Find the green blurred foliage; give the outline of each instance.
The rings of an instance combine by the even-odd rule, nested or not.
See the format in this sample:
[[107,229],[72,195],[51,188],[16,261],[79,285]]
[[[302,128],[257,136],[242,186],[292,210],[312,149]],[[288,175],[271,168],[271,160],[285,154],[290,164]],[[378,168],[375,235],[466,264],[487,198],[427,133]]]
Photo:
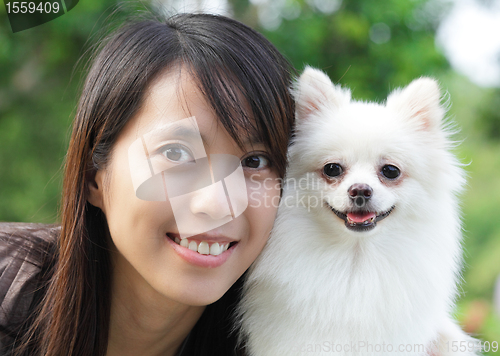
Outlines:
[[[292,62],[300,70],[307,64],[320,68],[329,74],[333,81],[348,85],[353,90],[353,94],[357,99],[383,100],[394,87],[404,86],[416,77],[427,75],[435,77],[450,69],[448,62],[436,49],[434,43],[434,24],[432,18],[417,19],[416,14],[424,11],[426,2],[422,0],[408,1],[395,0],[380,2],[361,0],[345,1],[339,10],[327,15],[303,0],[294,3],[300,4],[300,16],[291,20],[284,19],[278,29],[273,31],[261,30]],[[375,30],[377,24],[381,24],[390,30],[390,38],[387,42],[378,44],[371,40],[371,31]],[[238,6],[240,17],[247,19],[251,18],[252,6],[247,3],[247,7]]]
[[484,129],[488,133],[488,137],[496,140],[500,139],[500,89],[496,88],[488,91],[483,96],[481,105],[479,107],[477,113],[477,119],[478,129]]
[[[78,98],[78,92],[83,76],[83,62],[76,66],[77,62],[104,31],[100,29],[108,25],[107,19],[116,6],[116,1],[110,0],[101,1],[82,1],[71,11],[57,19],[37,27],[13,34],[5,12],[5,7],[0,5],[0,184],[0,221],[29,221],[49,223],[56,221],[61,188],[61,169],[67,145],[72,118],[74,114]],[[127,5],[125,13],[141,6]]]
[[[286,0],[282,18],[273,29],[266,29],[259,23],[259,8],[248,0],[230,0],[234,17],[259,30],[285,54],[300,72],[306,64],[324,69],[334,81],[350,87],[356,99],[383,101],[392,89],[405,85],[415,78],[426,75],[435,77],[449,90],[452,106],[449,114],[463,129],[456,139],[462,141],[456,152],[464,163],[468,163],[469,184],[463,199],[465,262],[463,293],[457,311],[458,318],[465,324],[484,315],[479,327],[472,330],[485,340],[500,341],[500,320],[493,312],[492,297],[495,280],[500,273],[500,227],[497,223],[500,199],[500,89],[478,88],[453,71],[434,43],[435,31],[443,14],[447,11],[446,2],[440,2],[441,6],[430,6],[426,0],[390,0],[382,2],[367,0],[345,0],[337,11],[327,13],[320,11],[314,0]],[[85,56],[79,66],[74,65],[106,30],[110,21],[108,17],[118,2],[113,0],[81,0],[75,8],[65,15],[39,27],[13,34],[8,23],[4,6],[0,7],[0,221],[56,222],[61,186],[61,170],[84,71]],[[144,7],[138,2],[121,3],[123,15]],[[381,29],[384,36],[377,38],[376,29]],[[112,16],[119,24],[121,16]]]

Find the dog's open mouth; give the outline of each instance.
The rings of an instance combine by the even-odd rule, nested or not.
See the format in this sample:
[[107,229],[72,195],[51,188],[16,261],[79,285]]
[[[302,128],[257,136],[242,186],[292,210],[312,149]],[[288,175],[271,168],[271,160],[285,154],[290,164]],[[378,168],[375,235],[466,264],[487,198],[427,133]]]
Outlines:
[[378,214],[375,212],[362,210],[343,213],[335,209],[328,204],[331,210],[340,218],[345,221],[345,226],[349,229],[355,231],[367,231],[373,229],[377,223],[385,218],[394,210],[395,206],[393,206],[388,210],[384,212]]

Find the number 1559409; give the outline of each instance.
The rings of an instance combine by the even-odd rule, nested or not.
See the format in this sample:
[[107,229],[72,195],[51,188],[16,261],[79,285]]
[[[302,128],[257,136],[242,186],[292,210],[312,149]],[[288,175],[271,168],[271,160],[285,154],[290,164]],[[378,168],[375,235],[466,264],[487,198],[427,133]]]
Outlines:
[[62,11],[58,2],[39,2],[38,4],[34,2],[6,2],[7,13],[11,13],[16,14],[18,13],[25,14],[29,13],[32,14],[36,12],[41,13],[59,13],[60,9]]
[[491,352],[489,351],[498,352],[498,341],[492,341],[494,342],[475,340],[477,341],[465,341],[450,341],[446,342],[446,346],[447,352],[472,352],[476,351],[483,352]]

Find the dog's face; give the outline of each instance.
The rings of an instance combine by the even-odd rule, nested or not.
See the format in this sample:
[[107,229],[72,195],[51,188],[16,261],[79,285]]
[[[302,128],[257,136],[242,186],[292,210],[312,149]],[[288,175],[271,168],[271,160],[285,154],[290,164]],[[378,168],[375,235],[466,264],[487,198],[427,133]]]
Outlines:
[[384,150],[384,142],[370,142],[369,138],[346,135],[350,138],[350,142],[337,149],[333,148],[329,150],[330,154],[323,164],[317,169],[317,175],[322,185],[318,185],[323,196],[322,199],[323,205],[330,209],[344,224],[347,229],[357,232],[363,232],[368,231],[376,227],[378,222],[388,217],[396,207],[404,189],[404,182],[408,175],[403,159],[395,155],[389,150]]
[[[447,177],[446,169],[453,170],[444,147],[446,139],[440,124],[445,112],[440,103],[440,91],[435,81],[424,78],[415,81],[406,88],[391,94],[385,105],[352,101],[349,91],[333,85],[326,74],[308,67],[298,81],[294,91],[297,107],[297,134],[290,151],[290,169],[287,178],[298,180],[306,177],[310,182],[309,188],[299,190],[299,194],[315,197],[320,214],[315,214],[318,219],[334,220],[335,229],[359,235],[365,235],[370,231],[376,231],[380,226],[389,227],[400,224],[425,210],[433,194],[439,194],[439,188],[446,184],[445,189],[453,188],[448,181],[458,180]],[[393,220],[394,215],[400,215],[399,219]],[[462,184],[459,178],[457,185]]]

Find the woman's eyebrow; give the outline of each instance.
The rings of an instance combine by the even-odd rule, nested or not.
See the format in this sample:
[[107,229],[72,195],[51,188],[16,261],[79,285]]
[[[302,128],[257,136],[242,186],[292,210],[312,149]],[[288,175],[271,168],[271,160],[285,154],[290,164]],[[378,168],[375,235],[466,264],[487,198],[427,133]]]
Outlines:
[[189,138],[197,138],[200,136],[204,137],[203,136],[201,132],[197,129],[194,129],[188,128],[184,126],[178,126],[173,128],[172,133],[173,135]]
[[195,127],[191,128],[183,126],[177,126],[172,129],[170,134],[177,137],[185,139],[189,139],[196,140],[201,138],[202,142],[205,144],[208,142],[206,136],[205,136],[196,128]]
[[258,133],[253,133],[249,135],[246,135],[244,139],[241,141],[243,145],[248,145],[263,144],[263,141],[259,135],[256,134]]
[[[197,139],[201,137],[202,142],[206,145],[209,141],[206,136],[195,127],[192,128],[183,126],[178,126],[172,129],[171,134],[175,135],[175,136],[187,139]],[[245,135],[243,140],[240,142],[245,146],[249,146],[262,144],[264,143],[260,136],[256,132],[249,135]]]

